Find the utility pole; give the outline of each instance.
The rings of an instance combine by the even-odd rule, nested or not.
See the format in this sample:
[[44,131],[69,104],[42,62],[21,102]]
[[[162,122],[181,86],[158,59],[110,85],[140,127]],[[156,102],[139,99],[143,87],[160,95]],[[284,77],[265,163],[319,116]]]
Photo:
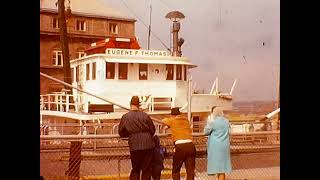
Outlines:
[[[62,51],[63,59],[63,64],[64,78],[64,82],[71,84],[71,72],[70,68],[69,51],[68,43],[67,28],[65,14],[65,0],[58,0],[58,16],[59,20],[60,42]],[[67,86],[64,88],[70,90],[70,91],[67,92],[69,93],[73,92],[71,90],[72,89]]]

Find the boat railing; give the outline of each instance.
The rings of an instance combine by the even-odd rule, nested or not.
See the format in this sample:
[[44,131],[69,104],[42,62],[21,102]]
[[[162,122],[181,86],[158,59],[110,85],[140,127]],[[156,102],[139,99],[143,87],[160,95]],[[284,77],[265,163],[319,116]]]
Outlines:
[[56,93],[46,94],[44,95],[40,95],[40,110],[52,111],[71,112],[79,112],[83,110],[85,105],[85,103],[81,103],[81,99],[79,98],[84,98],[80,95],[78,95],[66,94],[62,92],[57,92]]
[[[43,123],[40,127],[40,135],[85,135],[110,134],[118,134],[118,127],[119,123],[110,123],[88,122],[84,122],[80,121],[79,123]],[[156,123],[154,123],[157,135],[158,134],[165,134],[167,129],[164,128],[164,125]]]
[[174,105],[174,98],[170,97],[159,97],[151,96],[146,103],[147,106],[149,110],[149,112],[153,112],[157,110],[170,110]]

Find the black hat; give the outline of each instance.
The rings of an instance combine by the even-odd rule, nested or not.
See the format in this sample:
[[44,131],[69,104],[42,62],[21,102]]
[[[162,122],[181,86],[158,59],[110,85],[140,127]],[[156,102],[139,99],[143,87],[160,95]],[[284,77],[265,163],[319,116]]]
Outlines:
[[138,96],[134,96],[131,98],[130,105],[132,105],[139,106],[140,104],[139,97]]
[[171,115],[179,115],[180,113],[179,107],[175,107],[171,109]]

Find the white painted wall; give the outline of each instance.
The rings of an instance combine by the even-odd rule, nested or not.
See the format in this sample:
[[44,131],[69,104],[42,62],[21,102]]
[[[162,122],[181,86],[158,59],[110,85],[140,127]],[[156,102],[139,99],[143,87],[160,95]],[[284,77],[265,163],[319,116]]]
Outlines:
[[232,101],[224,100],[226,99],[218,98],[217,96],[209,94],[193,94],[191,100],[191,111],[194,112],[206,112],[211,111],[211,110],[213,106],[222,106],[226,109],[224,110],[231,110],[232,108]]
[[[165,80],[166,78],[166,65],[162,64],[149,64],[148,67],[148,79],[153,80]],[[156,69],[159,70],[159,73],[156,73]]]
[[[83,89],[92,93],[107,99],[125,106],[129,106],[129,101],[133,95],[144,96],[151,95],[155,97],[163,97],[184,98],[184,95],[181,93],[175,93],[185,91],[187,90],[180,90],[181,88],[187,88],[187,82],[165,81],[154,81],[148,80],[150,81],[130,80],[112,80],[104,79],[106,80],[86,81]],[[100,100],[89,96],[88,100],[93,104],[106,103]],[[185,100],[178,100],[178,102],[183,101],[187,102],[185,98]],[[177,90],[178,86],[179,90]]]
[[[139,80],[139,64],[135,63],[128,63],[128,80],[118,80],[118,72],[119,74],[118,62],[115,66],[115,79],[105,79],[106,69],[106,60],[101,56],[96,56],[94,57],[87,57],[71,63],[71,68],[82,64],[80,72],[82,72],[81,80],[82,88],[87,91],[121,105],[124,106],[129,107],[129,101],[133,95],[144,96],[150,95],[154,97],[172,97],[175,103],[174,106],[181,107],[187,103],[187,97],[188,85],[187,81],[179,80],[165,80],[166,78],[166,64],[148,64],[148,80]],[[194,94],[192,97],[191,104],[192,112],[210,112],[213,106],[223,106],[230,109],[232,108],[232,102],[219,98],[216,96],[207,94],[205,95]],[[90,63],[92,69],[92,63],[96,61],[96,80],[92,80],[86,81],[85,64]],[[90,96],[86,99],[93,104],[102,104],[106,102]],[[184,65],[182,71],[182,77],[184,77]],[[174,79],[176,76],[176,71],[174,70]],[[155,73],[158,68],[159,74]],[[174,69],[177,67],[174,64]],[[77,85],[75,82],[73,85]]]

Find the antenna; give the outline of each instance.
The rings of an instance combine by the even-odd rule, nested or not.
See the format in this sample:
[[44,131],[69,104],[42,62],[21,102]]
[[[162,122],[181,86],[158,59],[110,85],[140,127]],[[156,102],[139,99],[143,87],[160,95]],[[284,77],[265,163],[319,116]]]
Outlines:
[[218,77],[216,77],[216,87],[215,85],[216,89],[216,93],[219,93],[218,88]]
[[209,94],[213,94],[216,83],[216,79],[213,84]]
[[151,27],[151,21],[152,19],[151,20],[152,15],[151,17],[152,11],[152,0],[150,0],[150,13],[149,20],[150,22],[149,22],[148,37],[148,51],[150,48],[150,41]]
[[237,79],[235,79],[229,94],[232,95],[235,85],[237,81]]

